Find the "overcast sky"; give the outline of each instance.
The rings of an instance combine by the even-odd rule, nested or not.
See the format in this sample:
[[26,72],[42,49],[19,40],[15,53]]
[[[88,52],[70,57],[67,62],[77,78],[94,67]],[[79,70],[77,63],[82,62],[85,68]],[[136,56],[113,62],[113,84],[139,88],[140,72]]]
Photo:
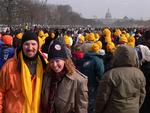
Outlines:
[[143,19],[145,20],[150,19],[150,0],[47,0],[48,3],[55,4],[67,4],[71,6],[73,10],[73,11],[77,12],[83,16],[81,17],[92,18],[96,17],[99,18],[104,18],[106,13],[109,7],[112,18],[123,18],[124,16],[128,16],[130,18],[139,19]]

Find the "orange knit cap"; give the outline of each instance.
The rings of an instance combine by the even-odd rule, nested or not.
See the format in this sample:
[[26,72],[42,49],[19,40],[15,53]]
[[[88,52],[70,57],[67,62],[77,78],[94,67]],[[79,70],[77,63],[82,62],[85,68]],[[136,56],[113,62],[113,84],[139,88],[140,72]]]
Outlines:
[[2,41],[4,42],[4,44],[12,45],[13,41],[13,37],[10,35],[5,35],[2,37]]

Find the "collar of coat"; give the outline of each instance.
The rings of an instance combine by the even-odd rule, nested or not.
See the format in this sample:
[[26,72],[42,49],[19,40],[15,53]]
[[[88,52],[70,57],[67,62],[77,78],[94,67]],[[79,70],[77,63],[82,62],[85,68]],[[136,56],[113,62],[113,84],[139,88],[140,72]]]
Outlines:
[[72,75],[70,74],[66,74],[66,77],[72,80],[74,80],[76,78],[77,74],[82,77],[86,79],[87,79],[87,76],[86,76],[76,69],[74,73]]

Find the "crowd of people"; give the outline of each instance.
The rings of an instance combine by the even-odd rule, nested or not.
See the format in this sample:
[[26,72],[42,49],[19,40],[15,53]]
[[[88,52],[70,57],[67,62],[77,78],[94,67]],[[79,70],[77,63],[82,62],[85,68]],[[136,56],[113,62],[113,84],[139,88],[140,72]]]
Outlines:
[[76,28],[49,28],[35,27],[33,28],[19,29],[21,28],[14,29],[10,29],[0,32],[0,113],[150,113],[150,76],[150,29],[146,28],[94,28],[90,27]]

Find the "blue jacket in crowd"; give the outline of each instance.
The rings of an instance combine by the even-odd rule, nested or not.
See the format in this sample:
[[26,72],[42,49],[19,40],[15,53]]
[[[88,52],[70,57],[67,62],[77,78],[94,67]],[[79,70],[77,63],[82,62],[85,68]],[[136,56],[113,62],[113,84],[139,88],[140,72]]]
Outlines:
[[6,61],[10,58],[13,57],[14,53],[14,48],[12,46],[4,44],[1,44],[0,47],[0,70],[1,68]]
[[81,60],[80,61],[79,71],[86,75],[88,78],[88,86],[91,87],[96,87],[98,84],[98,79],[99,81],[102,77],[104,72],[104,67],[103,58],[102,60],[101,56],[94,52],[86,52],[84,58]]

